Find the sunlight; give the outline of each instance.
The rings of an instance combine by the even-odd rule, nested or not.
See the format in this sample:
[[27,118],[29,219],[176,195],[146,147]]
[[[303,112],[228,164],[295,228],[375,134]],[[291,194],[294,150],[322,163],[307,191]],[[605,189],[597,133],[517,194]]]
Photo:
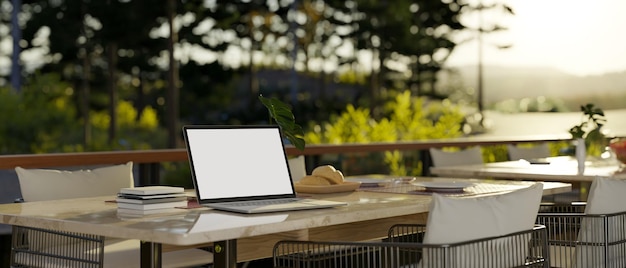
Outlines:
[[[616,0],[552,0],[538,1],[510,0],[506,2],[512,7],[516,14],[506,23],[509,28],[508,32],[490,36],[485,36],[484,54],[484,62],[488,64],[509,66],[513,65],[545,67],[552,67],[571,74],[580,75],[591,75],[614,71],[621,71],[626,70],[626,39],[621,37],[622,30],[621,26],[626,25],[626,19],[621,12],[626,9],[626,1]],[[476,64],[477,60],[477,42],[473,41],[458,47],[449,59],[448,65],[453,66]],[[499,51],[494,45],[513,44],[511,48]]]

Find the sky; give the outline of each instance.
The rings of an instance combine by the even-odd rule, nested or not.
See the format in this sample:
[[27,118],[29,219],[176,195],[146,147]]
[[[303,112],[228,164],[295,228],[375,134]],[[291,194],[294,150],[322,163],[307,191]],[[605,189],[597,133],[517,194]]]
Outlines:
[[[567,73],[581,76],[602,74],[607,72],[626,71],[626,16],[624,12],[626,5],[626,0],[504,0],[516,13],[504,20],[503,24],[508,27],[508,32],[486,36],[483,47],[484,51],[483,62],[489,64],[511,66],[529,66],[552,67]],[[478,41],[472,41],[458,46],[448,60],[448,66],[458,66],[476,64],[478,60]],[[497,49],[495,45],[513,45],[508,49]],[[486,24],[494,15],[483,18]]]

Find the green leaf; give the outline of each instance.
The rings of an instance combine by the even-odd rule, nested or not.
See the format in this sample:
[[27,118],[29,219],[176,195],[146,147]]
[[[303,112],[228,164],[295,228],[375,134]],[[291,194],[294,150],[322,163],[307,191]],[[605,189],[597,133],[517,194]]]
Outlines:
[[569,133],[571,134],[573,138],[581,138],[584,136],[585,132],[583,129],[583,124],[572,127],[572,128],[569,129]]
[[606,123],[606,119],[604,113],[602,109],[597,107],[591,103],[579,107],[582,112],[583,112],[584,118],[581,124],[572,127],[569,131],[573,138],[584,138],[588,141],[597,141],[601,140],[604,136],[601,131],[602,126]]
[[270,117],[270,123],[275,122],[280,128],[284,136],[298,149],[302,151],[305,146],[305,142],[303,138],[304,134],[303,130],[301,126],[295,123],[295,118],[289,106],[276,98],[266,98],[259,94],[259,99],[262,103],[268,110]]

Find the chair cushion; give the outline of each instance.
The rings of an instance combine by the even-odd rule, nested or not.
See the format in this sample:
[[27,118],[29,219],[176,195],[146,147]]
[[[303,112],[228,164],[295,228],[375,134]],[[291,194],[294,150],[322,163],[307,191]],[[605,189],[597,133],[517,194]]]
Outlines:
[[68,171],[45,169],[26,169],[19,167],[15,168],[19,181],[23,199],[27,202],[63,199],[98,196],[109,195],[114,195],[118,193],[120,188],[130,187],[134,187],[134,182],[132,170],[132,161],[124,164],[86,170]]
[[536,183],[529,187],[503,194],[472,198],[457,198],[434,194],[427,222],[427,230],[424,243],[452,243],[487,237],[503,235],[532,229],[535,221],[542,195],[543,187],[542,183]]
[[509,160],[513,161],[523,159],[544,158],[550,156],[550,151],[548,146],[545,142],[540,144],[532,147],[521,147],[509,144],[507,146]]
[[[503,194],[472,198],[457,198],[434,194],[430,208],[424,240],[424,244],[449,244],[477,239],[504,235],[532,229],[536,218],[543,191],[543,185],[538,182],[529,187]],[[505,251],[507,243],[505,238],[501,244],[502,248],[481,252],[472,251],[472,253],[461,250],[451,259],[466,260],[469,255],[481,262],[476,268],[483,264],[488,259],[499,258],[494,262],[501,263],[505,260],[512,265],[519,265],[525,261],[526,254],[525,249],[519,249],[516,256],[512,256],[513,252]],[[436,264],[439,260],[425,260],[425,265]]]
[[[602,215],[622,212],[626,211],[624,204],[626,204],[626,180],[597,177],[591,185],[585,210],[585,215]],[[583,242],[608,243],[626,240],[626,215],[615,215],[604,217],[584,217],[581,222],[581,227],[578,234],[578,241]],[[614,245],[610,245],[606,248],[598,246],[577,245],[574,262],[576,267],[604,267],[606,260],[610,267],[622,266],[626,261],[626,252],[624,252],[624,242]]]
[[445,151],[441,149],[434,148],[430,148],[429,150],[433,166],[438,167],[460,165],[483,164],[482,152],[480,147],[472,147],[463,150],[457,151]]
[[605,214],[622,212],[626,211],[625,203],[626,205],[626,180],[606,178],[598,177],[593,181],[589,191],[587,202],[585,209],[585,214]]

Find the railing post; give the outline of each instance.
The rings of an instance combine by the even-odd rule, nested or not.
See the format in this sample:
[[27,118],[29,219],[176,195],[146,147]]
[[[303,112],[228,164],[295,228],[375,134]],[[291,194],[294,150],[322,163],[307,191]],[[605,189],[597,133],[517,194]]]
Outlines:
[[160,185],[160,163],[139,163],[139,186]]
[[427,177],[431,176],[430,169],[431,166],[432,168],[432,160],[430,156],[429,150],[425,149],[427,150],[419,150],[419,155],[422,162],[422,176],[426,176]]

